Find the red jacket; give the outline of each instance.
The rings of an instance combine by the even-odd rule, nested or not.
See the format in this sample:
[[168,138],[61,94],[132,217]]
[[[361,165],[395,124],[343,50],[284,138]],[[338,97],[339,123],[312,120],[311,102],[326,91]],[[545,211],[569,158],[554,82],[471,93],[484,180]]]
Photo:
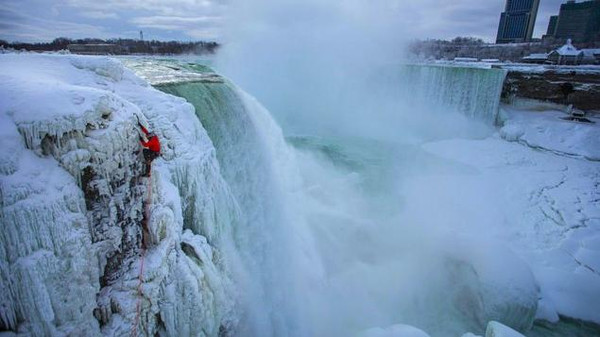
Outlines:
[[157,136],[151,136],[147,142],[141,141],[142,146],[143,146],[151,150],[152,151],[160,153],[160,144],[159,140]]
[[[143,146],[155,152],[160,153],[160,142],[157,136],[153,135],[155,136],[151,136],[147,142],[141,141],[142,146]],[[142,126],[140,125],[141,129],[147,137],[149,134],[148,130]]]

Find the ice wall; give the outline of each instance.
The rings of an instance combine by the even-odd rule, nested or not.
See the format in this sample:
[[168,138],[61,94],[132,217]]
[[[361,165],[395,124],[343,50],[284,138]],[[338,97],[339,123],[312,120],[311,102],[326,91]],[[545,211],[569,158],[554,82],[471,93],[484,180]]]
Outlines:
[[441,65],[403,65],[396,71],[391,71],[387,81],[393,81],[389,87],[397,89],[397,94],[410,105],[418,107],[426,106],[438,110],[452,110],[464,114],[469,117],[481,120],[489,124],[495,124],[503,85],[506,74],[506,70],[463,66]]
[[[236,291],[230,275],[233,262],[231,227],[239,216],[237,205],[221,175],[212,143],[194,114],[194,107],[183,100],[160,93],[128,71],[117,61],[108,58],[48,55],[1,55],[0,132],[3,154],[0,160],[0,203],[2,219],[0,234],[0,330],[38,336],[93,335],[130,336],[134,330],[138,335],[199,336],[226,335],[236,324]],[[136,116],[160,136],[164,155],[155,161],[152,179],[141,177],[143,169]],[[149,214],[147,252],[141,250],[141,230],[146,208]],[[144,271],[140,275],[140,257],[144,254]],[[138,276],[143,281],[138,295]]]

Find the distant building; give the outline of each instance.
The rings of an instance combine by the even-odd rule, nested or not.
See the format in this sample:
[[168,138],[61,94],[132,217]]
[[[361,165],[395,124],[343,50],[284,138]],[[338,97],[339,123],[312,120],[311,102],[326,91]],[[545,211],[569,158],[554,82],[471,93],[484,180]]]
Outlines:
[[121,54],[122,50],[121,46],[114,44],[70,44],[66,47],[71,53],[87,55],[114,55]]
[[555,30],[553,36],[559,39],[571,39],[575,42],[579,42],[600,41],[600,0],[596,0],[577,3],[573,0],[571,0],[566,3],[561,5],[560,11]]
[[521,59],[522,63],[545,64],[568,65],[593,64],[600,64],[600,49],[583,49],[579,50],[574,47],[570,39],[569,39],[565,45],[547,54],[545,53],[534,53]]
[[582,63],[587,64],[600,64],[600,49],[582,49],[583,54],[583,58]]
[[551,16],[549,22],[546,35],[551,36],[555,36],[557,26],[559,17],[558,15],[554,15],[556,16]]
[[551,52],[548,56],[548,61],[553,64],[560,65],[578,65],[582,63],[584,55],[583,51],[577,49],[572,45],[571,40],[567,40],[567,43],[563,46]]
[[530,54],[530,55],[523,58],[522,57],[522,62],[526,63],[541,64],[547,63],[549,54],[543,53],[533,53],[535,54]]
[[540,0],[507,0],[506,3],[505,10],[501,15],[498,31],[496,43],[519,43],[531,41],[539,6]]

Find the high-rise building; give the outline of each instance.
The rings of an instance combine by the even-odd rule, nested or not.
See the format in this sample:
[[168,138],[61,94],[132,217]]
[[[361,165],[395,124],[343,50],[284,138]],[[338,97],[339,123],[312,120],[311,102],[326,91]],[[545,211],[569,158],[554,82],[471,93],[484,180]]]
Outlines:
[[554,15],[556,16],[551,16],[549,22],[546,35],[550,36],[554,36],[555,35],[559,17],[558,15]]
[[540,0],[507,0],[506,3],[505,10],[501,15],[496,43],[515,43],[531,41],[539,6]]
[[559,16],[556,29],[553,35],[557,38],[562,39],[571,39],[575,42],[584,42],[596,40],[600,40],[600,0],[588,1],[577,3],[573,0],[561,5]]

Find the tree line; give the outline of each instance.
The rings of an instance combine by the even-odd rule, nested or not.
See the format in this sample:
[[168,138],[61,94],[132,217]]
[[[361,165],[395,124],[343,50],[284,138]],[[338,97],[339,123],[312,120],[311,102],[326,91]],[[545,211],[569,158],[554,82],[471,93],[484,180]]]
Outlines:
[[54,51],[67,50],[69,45],[100,44],[109,44],[119,46],[117,54],[214,54],[220,45],[215,42],[206,42],[202,41],[192,42],[168,41],[161,41],[153,40],[147,41],[131,39],[98,39],[94,38],[74,39],[59,37],[50,42],[29,43],[17,42],[10,43],[0,39],[0,45],[7,49],[10,48],[18,50],[37,51]]

